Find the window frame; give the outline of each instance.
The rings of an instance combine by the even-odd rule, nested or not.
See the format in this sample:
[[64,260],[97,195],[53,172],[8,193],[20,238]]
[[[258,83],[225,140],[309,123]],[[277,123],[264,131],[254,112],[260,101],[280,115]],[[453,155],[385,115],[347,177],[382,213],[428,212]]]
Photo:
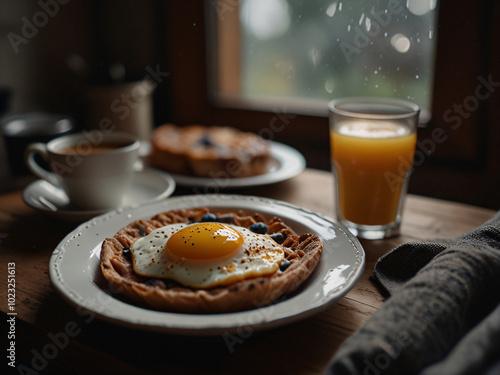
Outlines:
[[[427,127],[418,130],[418,138],[422,153],[427,153],[414,171],[409,191],[440,197],[461,200],[459,191],[453,192],[428,181],[449,176],[468,177],[472,173],[483,176],[498,186],[498,176],[496,164],[500,165],[498,158],[492,162],[489,158],[494,147],[490,138],[495,116],[499,115],[498,107],[500,92],[492,92],[488,100],[479,100],[473,111],[464,111],[464,105],[472,98],[477,96],[477,88],[491,76],[495,82],[500,80],[497,47],[491,42],[498,38],[500,29],[493,20],[499,19],[499,7],[493,0],[471,3],[464,0],[452,2],[439,2],[437,40],[432,109],[433,115]],[[264,127],[269,127],[279,121],[283,129],[274,133],[272,140],[289,144],[303,153],[310,167],[329,170],[329,149],[328,117],[291,112],[290,102],[277,103],[271,111],[261,108],[232,108],[221,105],[210,94],[216,79],[207,67],[214,63],[213,40],[206,31],[206,27],[214,22],[208,16],[207,8],[215,6],[215,0],[206,0],[203,7],[197,2],[164,2],[163,24],[166,48],[162,44],[162,62],[170,71],[167,94],[160,100],[168,101],[168,109],[159,122],[170,121],[179,124],[198,123],[234,126],[244,130],[258,132]],[[470,191],[479,191],[471,184],[465,183]],[[485,205],[480,199],[468,199],[472,202]],[[238,4],[238,0],[227,0],[233,4]],[[457,112],[457,106],[462,106],[462,112]]]

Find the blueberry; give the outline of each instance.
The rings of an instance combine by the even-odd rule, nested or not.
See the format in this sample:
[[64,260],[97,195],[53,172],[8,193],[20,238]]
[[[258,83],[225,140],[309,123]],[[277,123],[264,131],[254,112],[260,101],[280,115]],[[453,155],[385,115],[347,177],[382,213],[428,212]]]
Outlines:
[[271,239],[273,239],[276,243],[281,244],[284,242],[287,237],[284,233],[278,232],[269,235]]
[[201,218],[201,222],[213,222],[217,221],[217,217],[213,214],[211,213],[207,213]]
[[266,234],[268,230],[268,226],[264,223],[262,222],[258,222],[250,226],[250,231],[260,234]]
[[280,271],[284,272],[291,264],[291,262],[289,260],[285,259],[284,258],[282,262],[281,262],[279,267]]
[[129,248],[123,248],[123,255],[126,256],[130,256],[131,253]]
[[200,137],[199,144],[201,144],[202,146],[209,147],[214,146],[215,144],[212,139],[208,134],[205,134],[201,139]]

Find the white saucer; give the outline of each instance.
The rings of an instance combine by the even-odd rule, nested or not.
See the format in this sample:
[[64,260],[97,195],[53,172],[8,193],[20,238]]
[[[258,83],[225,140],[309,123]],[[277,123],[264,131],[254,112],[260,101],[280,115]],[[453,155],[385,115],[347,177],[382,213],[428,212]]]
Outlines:
[[[29,206],[39,211],[64,220],[80,221],[85,221],[91,218],[104,213],[110,210],[94,210],[88,211],[79,209],[70,203],[69,199],[63,190],[56,187],[44,180],[37,180],[26,187],[23,193],[23,200]],[[124,198],[123,207],[152,202],[160,200],[169,196],[174,192],[176,184],[175,181],[169,174],[148,168],[146,168],[135,173],[133,181]]]
[[206,178],[173,174],[172,175],[178,185],[187,187],[206,188],[211,188],[210,193],[224,189],[245,188],[254,186],[258,186],[276,183],[292,178],[301,173],[306,168],[306,161],[302,154],[297,150],[287,145],[281,143],[270,141],[271,162],[267,173],[260,175],[250,177],[232,178],[223,174],[213,178]]

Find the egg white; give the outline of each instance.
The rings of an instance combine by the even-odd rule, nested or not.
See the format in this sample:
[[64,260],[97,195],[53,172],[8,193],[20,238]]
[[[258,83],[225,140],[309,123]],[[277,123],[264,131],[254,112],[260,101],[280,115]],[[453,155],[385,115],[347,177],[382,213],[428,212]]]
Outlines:
[[208,288],[220,285],[228,285],[252,277],[272,274],[278,270],[280,264],[284,257],[284,248],[268,236],[255,233],[246,228],[228,224],[224,224],[237,230],[244,238],[243,245],[229,255],[215,259],[207,260],[190,260],[176,256],[165,250],[165,245],[170,237],[179,230],[193,224],[172,224],[155,230],[144,237],[139,238],[130,248],[133,260],[133,266],[136,273],[147,277],[169,279],[174,280],[185,286],[196,288]]

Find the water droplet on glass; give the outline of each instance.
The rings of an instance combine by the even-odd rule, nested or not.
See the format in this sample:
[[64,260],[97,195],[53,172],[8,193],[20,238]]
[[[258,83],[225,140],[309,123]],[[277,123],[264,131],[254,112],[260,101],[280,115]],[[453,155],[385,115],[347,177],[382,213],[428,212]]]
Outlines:
[[333,17],[335,15],[337,8],[337,2],[333,2],[333,3],[329,5],[326,11],[326,13],[329,17]]
[[333,92],[334,86],[334,81],[331,79],[329,79],[325,81],[325,90],[329,93],[331,94]]
[[406,53],[410,48],[410,40],[404,35],[400,33],[396,33],[391,39],[391,44],[394,49],[401,53]]
[[435,8],[436,4],[436,0],[425,1],[417,0],[407,0],[406,6],[411,13],[418,16],[422,16],[424,15]]

